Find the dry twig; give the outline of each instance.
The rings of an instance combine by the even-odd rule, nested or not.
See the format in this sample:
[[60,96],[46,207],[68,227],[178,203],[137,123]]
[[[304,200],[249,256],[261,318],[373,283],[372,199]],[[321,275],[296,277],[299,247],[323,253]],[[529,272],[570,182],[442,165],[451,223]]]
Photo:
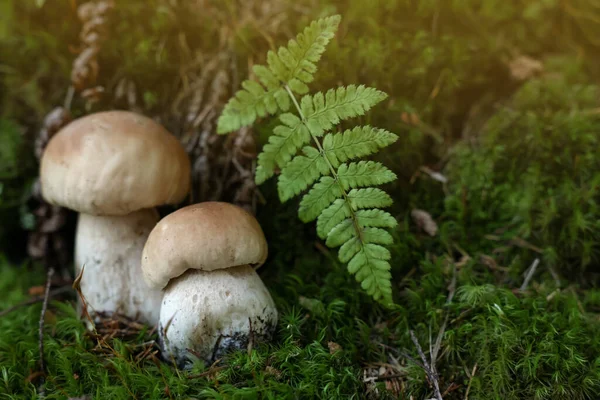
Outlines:
[[535,272],[540,261],[537,257],[532,264],[528,269],[526,272],[526,275],[524,281],[519,290],[522,292],[526,290]]
[[51,264],[47,270],[46,284],[42,308],[39,321],[39,334],[38,341],[40,358],[39,361],[39,366],[41,374],[40,393],[40,397],[45,397],[45,391],[43,387],[44,383],[44,377],[46,368],[44,358],[44,345],[43,341],[44,327],[45,317],[47,309],[52,277],[55,271],[53,266]]
[[[412,340],[416,347],[419,355],[422,361],[422,364],[416,363],[425,371],[430,382],[433,385],[435,397],[438,400],[443,400],[440,390],[439,386],[438,375],[435,369],[435,365],[430,365],[414,333],[411,329],[409,332]],[[415,362],[415,360],[410,357],[406,357]]]
[[472,384],[473,378],[476,372],[478,366],[477,363],[476,363],[473,368],[470,375],[469,380],[469,382],[466,391],[464,400],[468,400],[468,397],[470,390]]

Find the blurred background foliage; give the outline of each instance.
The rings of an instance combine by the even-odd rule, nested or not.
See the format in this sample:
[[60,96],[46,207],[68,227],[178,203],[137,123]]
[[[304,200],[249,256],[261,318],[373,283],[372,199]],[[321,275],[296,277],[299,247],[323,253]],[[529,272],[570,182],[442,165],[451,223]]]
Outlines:
[[[270,242],[270,260],[261,273],[283,314],[276,341],[247,353],[234,353],[220,372],[191,380],[164,365],[131,361],[138,341],[115,343],[116,358],[96,353],[69,304],[58,303],[48,353],[68,352],[49,361],[51,389],[68,396],[107,394],[159,399],[162,395],[225,398],[432,398],[432,389],[424,370],[403,355],[419,358],[408,331],[412,328],[429,357],[438,333],[442,329],[437,366],[444,398],[551,399],[593,399],[600,391],[600,292],[597,288],[600,269],[600,106],[599,102],[600,2],[596,0],[378,0],[220,1],[134,0],[116,3],[108,28],[108,38],[98,55],[98,82],[105,90],[95,103],[76,97],[70,107],[75,116],[103,109],[129,108],[160,119],[174,134],[181,135],[185,94],[193,91],[210,59],[225,55],[237,80],[245,78],[254,63],[263,63],[265,52],[285,42],[315,18],[338,13],[343,15],[339,33],[321,60],[313,90],[360,82],[386,91],[391,97],[362,120],[397,133],[401,140],[379,156],[401,178],[391,191],[399,224],[393,256],[394,291],[398,307],[390,312],[374,305],[331,254],[317,243],[313,228],[297,222],[295,202],[280,204],[272,181],[260,189],[264,200],[257,213]],[[76,11],[78,0],[0,1],[0,252],[11,257],[2,262],[0,300],[3,309],[25,298],[27,287],[44,281],[25,256],[26,236],[33,225],[29,194],[37,172],[33,144],[46,114],[67,98],[81,27]],[[36,354],[37,305],[25,312],[0,317],[0,393],[31,397],[37,387],[27,382]],[[410,213],[415,209],[425,210],[439,226],[436,236],[427,235]],[[269,134],[270,124],[260,124],[254,133],[260,146]],[[332,351],[330,342],[340,346],[340,352]],[[529,271],[528,285],[520,290]],[[209,368],[198,366],[195,374]]]

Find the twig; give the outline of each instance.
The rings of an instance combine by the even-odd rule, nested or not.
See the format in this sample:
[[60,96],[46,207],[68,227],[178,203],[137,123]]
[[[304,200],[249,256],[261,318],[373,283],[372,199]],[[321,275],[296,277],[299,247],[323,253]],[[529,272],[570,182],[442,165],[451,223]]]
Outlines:
[[518,237],[515,237],[509,241],[509,244],[514,245],[518,247],[528,249],[540,254],[544,253],[542,249]]
[[80,284],[83,277],[84,272],[85,268],[85,264],[82,264],[81,270],[75,278],[73,282],[72,287],[76,291],[81,303],[82,310],[81,312],[81,316],[85,316],[89,324],[90,330],[91,328],[96,336],[97,332],[94,320],[90,315],[88,311],[88,305],[84,295],[83,295]]
[[74,96],[75,88],[72,86],[74,85],[70,85],[67,91],[64,102],[64,107],[66,110],[70,110],[72,102]]
[[467,387],[464,400],[468,400],[468,397],[474,375],[476,373],[477,367],[477,362],[474,366],[470,376],[469,382]]
[[193,375],[187,375],[188,380],[189,379],[194,379],[204,377],[221,370],[225,368],[221,366],[217,366],[218,363],[221,362],[221,359],[216,359],[207,370],[201,373]]
[[431,352],[431,367],[434,372],[436,372],[436,368],[435,367],[437,359],[441,346],[442,339],[446,329],[449,318],[450,313],[447,313],[444,321],[439,331],[432,351]]
[[529,283],[533,276],[536,270],[539,263],[539,258],[536,258],[530,267],[528,268],[525,279],[519,290],[522,292],[526,290],[529,284]]
[[404,357],[410,361],[414,364],[423,369],[426,370],[426,367],[420,362],[405,352],[399,352],[400,355]]
[[40,358],[39,363],[40,371],[42,372],[41,381],[40,397],[44,397],[44,375],[46,368],[44,360],[44,350],[43,337],[45,317],[47,309],[49,298],[51,283],[52,276],[54,275],[54,267],[50,265],[47,272],[45,292],[44,295],[42,308],[39,321],[39,350]]
[[447,297],[446,304],[447,305],[451,303],[455,294],[456,290],[457,278],[457,268],[455,263],[453,263],[453,274],[452,279],[448,287],[449,293]]
[[548,268],[554,280],[557,287],[558,288],[560,288],[561,284],[560,278],[554,267],[550,265]]
[[[0,318],[14,311],[26,306],[38,303],[44,301],[44,296],[42,295],[40,296],[36,296],[20,303],[10,307],[4,310],[0,311]],[[63,293],[67,292],[71,290],[71,286],[64,286],[50,291],[48,297],[51,298]]]
[[[436,363],[439,352],[441,348],[442,341],[449,319],[450,314],[451,313],[447,312],[443,323],[440,328],[430,355],[431,363],[431,368],[433,372],[437,374],[436,367]],[[455,263],[453,263],[453,274],[452,279],[448,287],[449,292],[447,297],[446,304],[447,305],[451,304],[456,291],[457,277],[457,268]]]
[[439,387],[438,376],[434,369],[430,366],[424,353],[413,331],[411,329],[409,332],[412,340],[416,347],[420,357],[423,363],[421,366],[423,368],[427,375],[434,388],[434,392],[436,400],[443,400]]

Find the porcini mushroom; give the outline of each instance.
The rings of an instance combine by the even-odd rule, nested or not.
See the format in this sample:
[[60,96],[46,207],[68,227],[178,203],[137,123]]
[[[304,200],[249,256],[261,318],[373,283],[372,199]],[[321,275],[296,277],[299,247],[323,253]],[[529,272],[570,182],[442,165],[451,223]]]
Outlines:
[[129,111],[108,111],[91,114],[69,123],[50,140],[41,158],[40,177],[42,196],[50,203],[72,209],[80,213],[77,225],[75,252],[76,274],[85,266],[80,286],[90,312],[119,313],[151,325],[157,324],[162,294],[159,290],[152,290],[143,281],[140,262],[142,250],[148,235],[159,219],[155,206],[180,203],[190,190],[190,161],[180,142],[164,128],[149,118]]
[[251,340],[256,343],[270,339],[276,326],[278,314],[272,297],[253,267],[258,268],[265,262],[268,253],[266,240],[263,231],[255,218],[240,207],[221,202],[204,202],[179,209],[162,219],[151,232],[142,253],[142,268],[145,280],[153,288],[165,289],[160,313],[159,336],[164,358],[175,361],[182,368],[189,362],[188,350],[210,364],[228,351],[245,348]]

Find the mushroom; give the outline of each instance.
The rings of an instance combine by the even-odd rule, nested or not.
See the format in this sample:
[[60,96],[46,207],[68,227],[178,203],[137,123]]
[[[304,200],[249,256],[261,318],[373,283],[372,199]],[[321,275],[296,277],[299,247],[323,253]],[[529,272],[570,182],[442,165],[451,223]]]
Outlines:
[[50,140],[41,158],[40,177],[42,195],[49,203],[65,207],[79,212],[75,242],[75,267],[77,275],[85,267],[80,286],[91,315],[118,313],[151,325],[157,325],[162,294],[160,290],[151,290],[143,281],[141,270],[141,256],[144,244],[150,232],[159,220],[155,206],[180,203],[189,192],[191,168],[189,158],[179,141],[164,128],[149,118],[128,111],[106,111],[88,115],[69,123]]
[[151,287],[165,289],[160,313],[159,336],[163,358],[174,361],[180,367],[186,367],[190,360],[188,351],[208,363],[213,362],[229,351],[246,348],[250,342],[269,341],[277,324],[278,314],[272,297],[253,267],[259,268],[265,261],[268,251],[265,236],[256,219],[241,207],[222,202],[204,202],[179,209],[162,219],[151,232],[142,253],[142,267],[144,279]]

